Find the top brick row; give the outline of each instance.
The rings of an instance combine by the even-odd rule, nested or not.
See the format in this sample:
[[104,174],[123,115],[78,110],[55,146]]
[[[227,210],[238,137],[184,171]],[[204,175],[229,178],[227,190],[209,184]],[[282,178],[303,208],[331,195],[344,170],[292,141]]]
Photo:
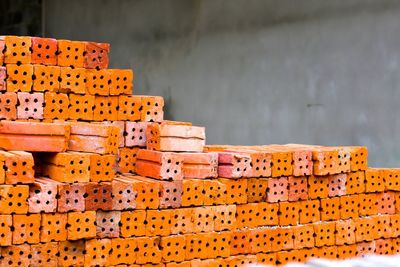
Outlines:
[[50,66],[57,66],[77,68],[98,69],[104,69],[108,68],[109,60],[110,45],[107,43],[100,43],[80,41],[58,40],[50,38],[30,37],[6,36],[0,36],[0,65],[7,64],[40,64]]

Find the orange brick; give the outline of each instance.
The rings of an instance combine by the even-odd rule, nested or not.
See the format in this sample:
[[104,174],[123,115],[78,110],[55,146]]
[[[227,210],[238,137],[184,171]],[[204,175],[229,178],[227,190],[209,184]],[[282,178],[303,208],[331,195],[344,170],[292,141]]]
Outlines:
[[291,201],[307,200],[308,198],[308,188],[307,177],[303,176],[296,177],[292,176],[288,178],[288,186],[289,190],[288,195],[288,200]]
[[4,63],[9,64],[30,64],[31,62],[31,43],[32,45],[31,37],[6,36],[4,38],[6,48],[4,54]]
[[340,259],[346,259],[355,257],[357,253],[357,245],[355,244],[350,244],[352,245],[347,245],[337,246],[337,257]]
[[137,154],[139,148],[135,147],[131,148],[125,147],[119,149],[118,169],[120,173],[135,173]]
[[85,46],[84,48],[85,50],[83,54],[84,56],[84,66],[85,68],[94,69],[107,69],[108,67],[108,61],[109,63],[108,55],[110,51],[110,44],[106,43],[84,42]]
[[356,224],[356,232],[355,230],[356,238],[356,242],[371,241],[377,236],[377,231],[374,218],[370,217],[367,217],[363,218],[358,218],[354,219],[354,220]]
[[293,249],[294,245],[293,238],[292,240],[293,232],[293,228],[289,227],[284,227],[286,228],[272,228],[272,236],[270,239],[272,247],[272,251],[274,252],[284,250],[289,250]]
[[132,94],[134,74],[132,70],[128,69],[110,69],[111,75],[110,95],[130,95]]
[[21,245],[4,247],[1,249],[2,263],[3,266],[11,267],[16,266],[30,266],[31,260],[31,249],[30,245],[26,244]]
[[64,241],[67,239],[67,232],[66,228],[67,224],[67,213],[43,213],[41,218],[40,237],[40,241],[43,242]]
[[95,226],[96,218],[96,211],[86,211],[84,212],[74,212],[68,213],[68,228],[67,230],[68,240],[74,240],[88,238],[92,238],[96,237],[96,224]]
[[359,171],[355,172],[351,172],[347,174],[347,179],[346,190],[347,194],[353,194],[364,193],[365,191],[365,182],[364,184],[365,179],[365,175],[363,171]]
[[126,210],[135,209],[136,207],[136,203],[137,193],[133,188],[133,184],[124,181],[119,179],[120,178],[116,178],[111,182],[112,190],[112,210]]
[[109,239],[92,239],[85,242],[85,252],[84,258],[85,266],[109,266],[110,262],[109,256],[111,249],[111,240]]
[[335,229],[335,222],[322,222],[320,223],[314,224],[315,241],[315,245],[316,247],[329,246],[335,245],[335,235],[334,237]]
[[31,60],[32,64],[55,65],[57,65],[57,55],[56,57],[57,49],[57,39],[47,38],[32,37],[31,40],[32,45],[31,50]]
[[1,103],[0,112],[0,119],[15,120],[17,119],[17,93],[11,92],[7,92],[0,94],[0,105]]
[[372,242],[360,242],[355,245],[357,245],[357,249],[356,256],[361,257],[375,253],[375,249],[376,245],[375,246],[375,241],[370,241]]
[[2,212],[2,214],[13,214],[11,213],[20,214],[27,214],[28,210],[27,200],[29,196],[29,187],[26,185],[18,185],[14,186],[10,185],[0,185],[0,209]]
[[321,202],[321,220],[324,221],[328,221],[339,220],[340,218],[340,198],[338,197],[333,197],[335,198],[322,199]]
[[118,120],[127,121],[140,121],[141,119],[141,98],[136,96],[121,95],[118,97],[119,101],[119,108],[117,118],[118,116]]
[[5,44],[5,40],[0,40],[0,65],[3,65],[4,61],[4,56]]
[[160,244],[162,255],[162,261],[165,262],[173,262],[171,261],[181,262],[185,260],[185,256],[186,238],[184,235],[173,235],[175,236],[170,236],[162,237],[161,240]]
[[162,255],[158,245],[160,242],[160,238],[158,237],[138,237],[140,238],[136,238],[137,246],[137,254],[136,263],[139,264],[151,263],[155,264],[161,262]]
[[111,76],[110,71],[108,70],[103,70],[87,69],[86,72],[86,93],[92,95],[108,96],[110,92]]
[[114,155],[108,155],[90,154],[90,181],[95,182],[108,181],[112,181],[115,175],[115,170],[114,172],[116,161],[116,156]]
[[133,187],[134,192],[137,192],[136,205],[137,209],[158,209],[160,204],[159,196],[160,188],[160,184],[156,182],[152,182],[135,179],[136,176],[119,176],[119,180],[124,182],[131,183]]
[[391,239],[379,239],[375,241],[376,246],[375,253],[375,254],[382,255],[392,255],[393,253],[393,244]]
[[258,202],[263,202],[267,200],[267,191],[269,179],[257,178],[250,178],[246,181],[248,181],[247,190],[247,199],[249,203]]
[[347,183],[347,174],[335,174],[337,175],[332,175],[328,176],[328,180],[329,184],[328,187],[329,193],[329,197],[332,197],[346,195],[347,189],[346,185]]
[[247,203],[247,179],[228,179],[220,178],[219,181],[223,184],[225,185],[226,189],[225,193],[226,197],[226,204],[238,204]]
[[263,264],[275,265],[276,263],[277,257],[276,253],[258,253],[257,255],[256,253],[257,262]]
[[43,107],[44,105],[44,97],[43,93],[36,93],[18,92],[17,95],[19,104],[17,107],[17,115],[18,119],[43,119],[44,113]]
[[226,196],[224,193],[226,190],[226,186],[217,180],[213,179],[209,180],[204,180],[204,202],[203,204],[207,206],[225,204],[226,202]]
[[69,115],[70,119],[77,120],[85,120],[89,121],[93,120],[93,112],[95,101],[95,97],[91,95],[87,95],[69,94],[69,100],[70,104],[69,109]]
[[400,191],[400,180],[399,182],[400,169],[386,169],[385,171],[384,169],[384,174],[385,190],[398,191]]
[[86,92],[86,70],[82,68],[81,68],[60,67],[59,73],[60,79],[59,86],[59,90],[64,93],[85,94]]
[[39,231],[41,223],[41,214],[29,214],[27,215],[13,215],[13,244],[17,245],[20,244],[26,243],[33,244],[41,242],[39,236],[40,231]]
[[314,247],[314,229],[313,225],[300,225],[302,226],[297,226],[293,227],[294,249],[310,248]]
[[234,178],[249,177],[251,174],[251,161],[250,157],[246,154],[233,152],[218,152],[218,176],[226,178]]
[[159,122],[163,121],[164,111],[163,113],[164,101],[163,97],[159,96],[136,96],[141,98],[141,121]]
[[308,179],[308,191],[309,197],[310,199],[314,199],[327,198],[329,194],[329,181],[326,177],[318,176],[309,176]]
[[203,205],[204,199],[203,193],[202,193],[204,189],[204,184],[203,180],[195,179],[184,179],[182,185],[182,206],[184,207],[195,206],[199,206]]
[[320,202],[317,200],[308,200],[306,201],[302,201],[298,202],[299,206],[299,221],[301,224],[317,222],[321,220],[320,211]]
[[96,96],[95,99],[94,111],[93,120],[98,121],[115,121],[119,118],[117,116],[119,107],[118,104],[118,97],[116,96]]
[[377,195],[377,199],[378,213],[381,214],[395,214],[395,200],[394,193],[392,192],[383,192],[385,193],[380,193]]
[[0,215],[0,246],[11,246],[12,244],[12,230],[11,232],[12,226],[12,216],[10,215]]
[[119,237],[120,231],[120,227],[119,227],[121,219],[121,212],[117,211],[110,211],[106,212],[102,211],[97,211],[96,216],[96,236],[99,238],[114,238]]
[[112,188],[111,183],[107,182],[98,183],[94,182],[89,182],[91,183],[86,183],[85,206],[86,211],[93,211],[100,210],[107,211],[112,209],[113,204],[111,200],[112,198]]
[[171,231],[172,217],[172,211],[170,210],[149,210],[147,211],[146,220],[147,221],[146,228],[146,236],[166,236],[170,235]]
[[171,234],[181,234],[194,233],[194,222],[192,221],[193,215],[193,209],[191,208],[182,208],[178,209],[174,209],[172,210],[171,219]]
[[85,184],[81,183],[71,184],[66,184],[58,183],[58,212],[77,211],[85,211],[85,204],[86,188]]
[[341,196],[340,199],[340,207],[341,207],[340,211],[340,215],[341,219],[346,219],[355,218],[359,217],[359,206],[360,204],[359,195],[351,195],[347,196]]
[[232,230],[236,229],[237,225],[236,212],[237,206],[235,205],[223,205],[219,206],[216,206],[212,207],[212,212],[214,215],[214,220],[213,222],[215,231]]
[[0,151],[0,158],[2,158],[4,162],[5,178],[5,183],[8,184],[22,184],[22,183],[26,184],[34,182],[34,172],[33,168],[34,164],[32,154],[27,152],[19,151],[10,151],[8,152],[4,151]]
[[32,80],[33,72],[33,65],[18,65],[10,64],[6,66],[7,74],[7,84],[6,84],[8,93],[9,92],[30,92],[32,88],[33,84],[33,78]]
[[299,204],[295,202],[280,202],[279,205],[279,225],[282,226],[297,225],[299,222]]
[[58,92],[60,89],[60,81],[59,83],[60,75],[60,67],[54,66],[33,65],[33,85],[32,90],[38,92],[43,92],[47,91],[54,92]]
[[392,225],[391,224],[391,220],[390,215],[381,215],[373,217],[376,231],[376,236],[374,236],[374,239],[381,238],[392,238],[393,236],[393,232],[394,230]]
[[214,178],[218,176],[218,153],[206,152],[208,153],[180,153],[183,158],[183,172],[184,178],[194,178],[201,179],[210,178]]
[[146,132],[147,126],[150,124],[147,122],[125,122],[125,143],[127,147],[136,147],[134,146],[146,147]]
[[[252,231],[243,229],[244,230],[236,230],[232,231],[230,250],[231,255],[246,254],[250,253],[251,251],[251,244],[249,239],[250,239],[251,232]],[[189,248],[189,245],[186,247]],[[196,247],[192,248],[195,249]]]
[[146,211],[142,210],[137,210],[135,211],[125,211],[121,212],[121,218],[120,235],[125,238],[128,237],[140,236],[144,236],[145,235],[145,231]]
[[336,221],[336,231],[335,235],[336,241],[336,245],[346,245],[353,244],[356,242],[355,237],[355,222],[352,220],[345,220],[341,221]]
[[366,147],[359,147],[353,146],[355,147],[350,147],[350,166],[352,171],[359,171],[366,170],[368,166],[368,151]]
[[289,194],[288,187],[288,178],[286,177],[282,177],[280,178],[269,178],[268,182],[267,195],[267,202],[274,202],[287,201],[288,199],[288,192]]
[[58,261],[58,244],[55,242],[48,242],[50,243],[36,244],[31,245],[31,254],[32,256],[30,260],[30,264],[33,266],[42,266],[57,267]]
[[192,213],[191,213],[193,225],[193,231],[194,233],[207,232],[212,232],[214,229],[214,216],[215,216],[213,212],[215,210],[211,207],[198,207],[192,209]]
[[366,188],[366,192],[383,192],[385,188],[385,184],[382,173],[383,174],[381,169],[371,168],[370,168],[365,171],[365,177],[366,185],[365,183]]
[[378,212],[377,200],[377,195],[375,194],[360,194],[359,197],[359,215],[361,216],[365,216],[376,215]]
[[394,237],[396,238],[400,236],[400,214],[396,214],[394,215],[390,215],[390,224],[392,232],[392,237]]
[[338,173],[339,161],[339,149],[338,149],[334,147],[317,147],[319,148],[314,148],[312,153],[314,165],[313,164],[314,169],[313,170],[314,175],[322,176],[323,175],[329,175]]
[[109,264],[112,266],[116,266],[120,264],[131,264],[135,263],[137,255],[137,243],[136,239],[132,238],[115,238],[111,239],[111,248],[109,258]]
[[258,209],[258,204],[256,203],[248,203],[250,204],[237,205],[236,210],[237,227],[240,229],[241,228],[254,228],[258,226],[258,219],[256,213],[257,215]]
[[58,52],[57,61],[58,65],[64,67],[68,67],[83,68],[84,66],[84,55],[83,55],[85,48],[85,46],[83,42],[64,40],[58,40]]
[[69,99],[67,94],[56,93],[50,92],[46,92],[44,95],[44,103],[43,118],[46,119],[56,119],[65,120],[69,118],[70,117],[69,110]]
[[144,176],[150,177],[161,180],[182,180],[183,174],[182,172],[183,158],[176,153],[153,151],[141,149],[137,152],[136,169],[137,174]]
[[83,266],[84,265],[85,241],[81,240],[77,241],[67,241],[59,242],[59,249],[58,266],[63,267],[67,267],[73,265],[79,266]]

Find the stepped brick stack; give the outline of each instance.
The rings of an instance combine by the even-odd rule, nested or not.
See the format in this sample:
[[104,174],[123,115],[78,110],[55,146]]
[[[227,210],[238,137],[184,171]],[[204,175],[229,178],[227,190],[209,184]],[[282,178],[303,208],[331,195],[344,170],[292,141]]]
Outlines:
[[310,257],[345,258],[372,253],[383,254],[400,253],[400,169],[368,168],[366,147],[328,147],[289,144],[258,146],[205,145],[205,129],[185,122],[163,120],[163,97],[132,95],[133,74],[132,70],[108,69],[109,44],[43,38],[7,36],[0,38],[0,206],[0,266],[164,266],[168,267],[239,266],[251,263],[278,265],[293,261],[304,261]]

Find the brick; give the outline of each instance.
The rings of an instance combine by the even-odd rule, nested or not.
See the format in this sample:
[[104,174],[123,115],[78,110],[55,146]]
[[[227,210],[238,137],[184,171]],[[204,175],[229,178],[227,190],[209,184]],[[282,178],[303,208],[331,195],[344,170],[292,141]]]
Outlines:
[[36,213],[47,212],[45,213],[55,212],[57,208],[57,198],[56,200],[57,192],[57,183],[49,182],[45,179],[36,178],[34,183],[29,187],[29,200],[28,198],[29,213]]
[[272,172],[272,154],[267,152],[261,151],[249,151],[249,152],[251,159],[251,167],[252,172],[251,176],[254,177],[270,177]]
[[10,215],[0,215],[0,247],[3,246],[11,246],[12,244],[12,233],[11,228],[12,230],[12,216]]
[[314,176],[309,176],[308,179],[308,191],[309,197],[310,199],[314,199],[327,198],[329,195],[329,181],[326,177]]
[[272,171],[271,173],[272,177],[288,176],[293,175],[292,159],[292,155],[290,152],[278,151],[272,151]]
[[47,91],[44,95],[44,99],[43,118],[46,119],[56,119],[65,120],[69,118],[70,117],[69,110],[69,99],[67,94],[48,92]]
[[273,231],[269,228],[261,228],[257,229],[252,229],[249,235],[249,240],[251,240],[251,254],[253,254],[261,252],[267,252],[272,250],[271,242],[269,242],[268,237],[271,236],[271,231]]
[[339,149],[338,149],[334,147],[317,147],[319,148],[314,148],[312,152],[314,165],[313,173],[318,176],[329,175],[338,173],[339,161]]
[[137,154],[136,169],[137,174],[157,179],[164,180],[182,180],[183,176],[182,169],[183,161],[182,157],[177,154],[172,153],[168,152],[162,152],[140,149]]
[[233,256],[226,259],[225,261],[228,267],[229,266],[247,266],[247,265],[256,263],[256,256],[254,255],[241,255],[239,256]]
[[32,43],[31,50],[31,63],[34,64],[53,65],[57,65],[57,39],[47,38],[32,37],[31,40],[31,45]]
[[159,96],[136,96],[141,98],[141,121],[155,122],[159,122],[163,121],[164,111],[163,113],[164,101],[163,97]]
[[109,266],[110,262],[109,256],[111,249],[111,240],[109,239],[92,239],[85,242],[85,252],[84,258],[85,266]]
[[336,175],[332,175],[328,176],[328,181],[329,183],[328,188],[329,192],[328,196],[331,197],[341,196],[346,195],[346,189],[347,179],[347,175],[345,174],[334,174]]
[[82,68],[59,67],[59,77],[60,75],[59,88],[60,92],[66,93],[85,94],[86,92],[86,70]]
[[84,66],[84,58],[83,54],[85,49],[85,44],[82,42],[76,41],[62,40],[58,40],[58,49],[57,64],[60,66],[64,67],[68,67],[83,68]]
[[241,229],[242,228],[254,228],[258,226],[258,216],[256,215],[258,211],[258,204],[256,203],[248,203],[250,204],[238,205],[237,204],[236,211],[237,228]]
[[71,123],[71,134],[68,149],[72,151],[83,152],[87,152],[101,154],[115,154],[118,152],[119,140],[119,128],[115,126],[107,124],[87,123],[78,122],[76,123]]
[[394,237],[396,238],[400,236],[400,215],[398,214],[394,214],[396,215],[390,215],[390,224],[389,224],[391,227],[392,237]]
[[380,215],[375,217],[373,217],[376,231],[376,236],[374,236],[374,239],[381,238],[392,238],[394,229],[392,224],[391,223],[391,216],[389,215]]
[[293,239],[291,238],[293,235],[293,229],[290,227],[286,227],[284,228],[272,228],[272,238],[270,239],[272,246],[272,251],[274,252],[284,250],[289,250],[293,249],[294,243],[293,244]]
[[276,264],[277,257],[276,253],[258,253],[257,255],[256,253],[257,262],[261,264],[267,264],[272,265]]
[[108,61],[109,63],[108,55],[110,51],[110,44],[106,43],[85,42],[85,46],[84,48],[85,50],[83,54],[84,56],[84,67],[90,69],[107,69],[108,67]]
[[83,266],[84,264],[85,243],[82,239],[78,241],[67,241],[59,242],[59,249],[58,266],[63,267],[72,266],[70,265]]
[[58,265],[58,258],[57,256],[59,252],[58,249],[58,244],[55,242],[48,242],[50,243],[39,244],[35,244],[31,245],[31,254],[32,256],[30,260],[30,264],[33,266],[42,266],[57,267]]
[[381,169],[374,168],[370,168],[365,171],[365,184],[366,192],[383,192],[385,188],[385,183],[383,178]]
[[131,237],[144,236],[146,228],[145,224],[146,218],[146,211],[144,210],[136,210],[134,211],[125,211],[121,212],[121,216],[120,233],[121,237]]
[[392,255],[393,253],[393,247],[392,240],[390,239],[379,239],[375,241],[376,246],[375,253],[375,254],[380,255]]
[[183,158],[183,174],[185,178],[196,178],[200,179],[209,178],[214,178],[218,176],[218,153],[179,153]]
[[258,202],[265,202],[267,199],[267,191],[269,179],[257,178],[249,178],[247,184],[247,199],[249,203]]
[[16,266],[30,266],[31,261],[30,258],[31,253],[31,249],[30,245],[26,244],[22,244],[22,245],[3,247],[1,250],[2,262],[2,266],[7,266],[11,267]]
[[337,173],[346,173],[350,172],[351,169],[350,162],[351,153],[349,148],[347,147],[339,147],[338,150],[338,156]]
[[8,93],[9,92],[30,92],[32,88],[33,84],[33,78],[32,80],[33,72],[33,65],[19,65],[9,64],[6,66],[7,76],[7,81],[6,85]]
[[18,119],[44,119],[43,115],[44,95],[41,93],[36,93],[19,92],[17,95],[19,104],[17,107],[17,115]]
[[116,96],[96,96],[95,99],[94,111],[93,116],[93,120],[98,121],[114,121],[118,119],[118,108],[119,110],[118,101],[118,97]]
[[192,209],[192,213],[191,213],[193,225],[193,232],[195,233],[206,232],[210,232],[214,231],[214,217],[213,208],[211,207],[197,207]]
[[173,124],[148,124],[146,131],[146,143],[147,149],[161,151],[191,152],[202,152],[205,144],[205,128],[203,127],[192,126]]
[[125,137],[124,139],[125,131],[125,122],[123,121],[106,121],[102,122],[98,122],[100,123],[107,124],[105,125],[110,125],[110,124],[119,128],[119,145],[118,143],[119,148],[121,148],[125,147]]
[[124,147],[119,149],[118,169],[120,173],[135,173],[137,154],[139,148],[135,147],[133,148]]
[[151,123],[147,122],[126,122],[125,125],[125,132],[126,130],[125,137],[125,143],[127,147],[132,147],[137,146],[142,147],[146,147],[146,132],[147,126]]
[[149,210],[147,211],[146,222],[147,220],[146,229],[146,236],[166,236],[170,235],[171,231],[171,227],[172,221],[171,219],[172,215],[172,211],[170,210]]
[[335,246],[331,246],[327,247],[318,247],[314,248],[314,250],[316,254],[317,257],[321,257],[329,259],[336,259],[337,257],[337,247]]
[[86,188],[85,184],[81,183],[71,184],[63,184],[59,183],[58,186],[58,212],[77,211],[85,211],[85,200]]
[[356,226],[354,221],[350,219],[349,220],[337,221],[336,222],[336,231],[335,235],[336,245],[346,245],[353,244],[356,242],[355,235]]
[[400,180],[399,182],[400,169],[386,169],[385,171],[384,169],[384,174],[385,190],[398,191],[400,191]]
[[308,198],[308,180],[306,176],[299,176],[297,177],[292,176],[288,177],[288,200],[291,201],[307,200]]
[[226,189],[224,193],[226,196],[226,204],[240,204],[247,203],[247,179],[231,179],[219,178],[218,180],[223,184],[225,185]]
[[69,152],[60,153],[48,154],[42,158],[43,162],[43,174],[50,177],[52,179],[60,182],[69,183],[89,182],[90,178],[90,154],[85,153]]
[[128,69],[110,69],[111,76],[110,95],[130,95],[132,94],[134,74],[132,70]]
[[[108,96],[110,92],[111,76],[111,74],[109,70],[103,70],[87,69],[86,72],[86,93],[92,95]],[[101,98],[102,100],[106,100],[105,98]]]
[[25,243],[33,244],[41,242],[39,237],[40,231],[39,231],[41,223],[41,214],[29,214],[27,215],[13,215],[13,244],[17,245]]
[[141,120],[141,98],[136,96],[120,95],[118,98],[119,105],[118,116],[117,114],[118,120],[127,121],[132,121],[132,122]]
[[359,215],[361,216],[365,216],[376,215],[378,212],[377,200],[377,195],[373,194],[359,194]]
[[0,158],[2,158],[4,162],[3,168],[5,171],[5,184],[28,184],[34,182],[34,170],[33,168],[34,164],[32,154],[27,152],[19,151],[0,151]]
[[257,226],[274,226],[279,224],[279,203],[271,203],[273,204],[267,203],[258,203],[257,205],[257,209],[255,214],[257,223]]
[[399,238],[396,238],[392,239],[392,242],[393,254],[398,254],[400,250],[400,240]]
[[395,214],[395,200],[394,193],[392,192],[383,192],[385,193],[380,193],[377,195],[377,199],[378,213],[381,214]]
[[349,195],[347,196],[341,196],[340,199],[340,207],[341,207],[340,211],[340,215],[341,219],[347,219],[354,218],[352,219],[359,217],[359,208],[360,202],[359,195]]
[[250,253],[251,251],[251,244],[249,240],[250,238],[251,231],[249,230],[234,230],[236,231],[232,231],[231,242],[230,249],[231,255],[246,254]]
[[204,203],[202,203],[206,206],[224,204],[226,203],[226,194],[223,193],[226,191],[226,187],[224,184],[217,180],[212,179],[210,180],[204,180]]
[[4,56],[5,44],[5,40],[0,40],[0,65],[3,65],[4,61]]
[[298,203],[292,202],[280,202],[279,205],[279,225],[282,226],[297,225],[299,222],[299,207]]
[[299,204],[299,221],[301,224],[312,223],[317,222],[321,220],[320,213],[320,202],[317,200],[308,200],[306,201],[300,201]]
[[183,235],[176,235],[174,236],[170,236],[162,237],[160,240],[160,244],[162,255],[162,261],[165,262],[173,262],[171,261],[181,262],[185,260],[185,255],[186,237]]
[[96,214],[96,234],[97,238],[114,238],[119,237],[120,227],[119,228],[121,217],[121,212],[117,211],[112,211],[106,212],[102,211],[98,211]]
[[112,201],[110,201],[112,198],[112,188],[111,183],[107,182],[98,183],[92,182],[86,184],[86,190],[85,207],[86,211],[94,211],[99,210],[108,211],[112,209]]
[[135,179],[136,176],[119,176],[120,180],[132,184],[134,192],[137,192],[136,203],[136,209],[158,209],[160,204],[159,194],[160,190],[160,184],[156,182],[150,182],[148,179],[147,181]]
[[354,147],[350,147],[350,166],[352,171],[362,171],[367,169],[368,165],[368,151],[366,147],[356,146],[352,146]]
[[43,92],[47,91],[52,92],[58,92],[60,89],[60,67],[54,66],[33,65],[33,81],[32,90],[38,92]]
[[293,235],[294,249],[311,248],[315,247],[314,246],[314,229],[313,225],[303,225],[299,226],[295,226],[293,229]]
[[133,185],[132,184],[119,179],[120,178],[117,178],[111,182],[112,188],[112,210],[126,210],[135,209],[136,207],[136,202],[137,192],[133,189]]
[[358,257],[362,257],[375,253],[375,249],[376,245],[375,246],[375,241],[370,241],[372,242],[360,242],[356,244],[357,246],[357,250],[356,254]]
[[204,201],[204,197],[202,193],[204,189],[204,183],[202,180],[196,179],[186,179],[182,181],[182,206],[184,207],[195,206],[199,206],[203,205]]
[[356,229],[355,233],[356,237],[356,242],[371,241],[377,236],[377,232],[374,218],[370,217],[367,217],[363,218],[358,218],[354,219],[354,221],[356,225]]
[[312,154],[311,150],[307,149],[298,148],[294,149],[292,154],[293,164],[293,176],[297,177],[301,176],[305,176],[312,175],[313,171],[313,167]]
[[248,177],[252,174],[251,167],[251,161],[250,157],[246,154],[242,153],[230,152],[218,152],[218,176],[225,178],[235,178]]
[[[181,234],[194,233],[194,223],[192,219],[193,218],[192,214],[194,209],[190,208],[181,208],[179,209],[174,209],[172,210],[171,219],[171,234]],[[216,221],[215,224],[219,224]]]
[[286,177],[283,177],[279,178],[269,178],[268,182],[267,195],[267,202],[275,202],[288,201],[288,192],[289,194],[288,187],[288,178]]
[[324,221],[328,221],[339,220],[340,218],[340,198],[338,197],[332,197],[334,198],[322,199],[321,200],[321,220]]
[[27,201],[29,194],[29,187],[26,185],[18,185],[14,186],[10,185],[0,185],[0,209],[2,214],[13,214],[11,213],[20,214],[26,214],[28,211],[28,206]]
[[365,177],[364,172],[360,171],[356,171],[358,172],[351,172],[347,174],[346,189],[346,193],[349,194],[353,194],[364,193],[365,191],[365,183],[364,185]]
[[111,181],[112,181],[115,175],[116,156],[114,155],[108,155],[90,154],[89,159],[90,157],[90,181],[94,182]]
[[334,236],[335,230],[335,222],[322,222],[320,223],[314,224],[315,242],[315,246],[317,247],[330,246],[335,245],[335,234]]
[[215,231],[232,230],[236,229],[237,225],[236,218],[236,205],[222,205],[220,206],[216,206],[212,207],[212,214],[214,214],[214,220],[213,222]]
[[11,92],[7,92],[0,94],[0,105],[1,103],[0,112],[0,119],[15,120],[17,119],[17,93]]
[[84,212],[72,212],[68,213],[68,221],[67,234],[68,240],[75,240],[79,239],[92,238],[96,237],[96,224],[95,226],[96,218],[96,211],[86,211]]
[[95,97],[91,95],[87,95],[69,94],[69,115],[70,119],[77,120],[84,120],[89,121],[93,120],[93,112],[95,101]]
[[111,248],[110,252],[109,261],[110,266],[116,266],[120,264],[131,264],[135,263],[136,259],[136,255],[137,253],[135,252],[137,244],[136,239],[130,238],[114,238],[112,239],[111,240]]
[[70,133],[69,126],[61,123],[28,122],[3,121],[0,122],[0,147],[7,150],[18,150],[36,152],[62,152],[66,150],[67,142]]
[[161,256],[161,251],[158,246],[160,242],[160,238],[158,237],[140,237],[136,239],[137,243],[137,254],[136,263],[140,264],[149,263],[160,263],[162,255]]
[[67,240],[67,228],[66,230],[67,222],[67,213],[43,213],[41,218],[40,237],[40,241],[43,242],[63,241]]
[[6,48],[4,54],[4,63],[9,64],[30,64],[31,62],[31,50],[30,50],[32,42],[30,37],[7,36],[5,36],[4,39]]
[[357,253],[357,246],[354,244],[350,245],[337,246],[337,258],[342,259],[346,259],[355,257]]

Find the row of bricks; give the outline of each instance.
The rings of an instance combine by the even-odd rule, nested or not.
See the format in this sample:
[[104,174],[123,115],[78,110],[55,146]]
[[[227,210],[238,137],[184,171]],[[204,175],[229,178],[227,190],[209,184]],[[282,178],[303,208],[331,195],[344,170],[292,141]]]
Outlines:
[[77,68],[49,66],[35,65],[26,64],[24,65],[9,64],[5,67],[0,67],[0,91],[15,92],[56,92],[97,95],[105,96],[120,95],[132,95],[134,74],[132,70],[128,69],[105,69],[101,70]]
[[86,95],[69,94],[48,92],[44,93],[31,93],[21,92],[17,93],[9,92],[0,94],[0,119],[15,120],[17,119],[22,120],[30,119],[39,120],[68,120],[101,121],[151,121],[158,122],[163,120],[163,110],[164,102],[162,97],[152,96],[110,96],[110,97]]
[[[132,148],[125,151],[127,153],[131,152],[131,155],[124,155],[129,158],[129,162],[124,162],[127,167],[128,172],[163,180],[178,180],[182,179],[182,165],[174,164],[183,160],[180,153],[156,151],[143,149]],[[282,161],[277,159],[276,164],[272,164],[269,172],[261,175],[255,175],[259,168],[254,165],[259,162],[246,154],[234,152],[217,152],[218,156],[218,160],[203,163],[202,167],[207,166],[215,169],[217,163],[218,176],[226,178],[257,177],[301,176],[299,174],[293,175],[292,167],[287,169],[284,165],[292,166],[292,161]],[[256,153],[271,156],[283,153],[289,156],[296,152],[290,150],[286,152],[268,152]],[[206,152],[201,154],[197,154],[200,159],[202,157],[207,158],[211,152]],[[147,148],[149,148],[148,143],[150,134],[146,135]],[[273,171],[274,165],[278,169],[278,173]],[[350,168],[342,172],[345,173],[351,172]],[[317,176],[325,176],[333,174],[320,174]],[[146,127],[151,129],[154,124]],[[353,168],[358,172],[359,167]],[[362,170],[368,169],[365,165]],[[195,170],[201,166],[196,166]],[[200,179],[205,177],[196,177]],[[356,150],[364,148],[357,148]]]
[[110,51],[110,45],[106,43],[84,42],[64,40],[58,40],[50,38],[30,37],[8,36],[0,37],[0,65],[7,64],[30,64],[55,65],[67,67],[98,69],[104,69],[108,67],[109,58],[108,55]]
[[207,152],[226,152],[219,155],[219,161],[223,164],[221,172],[224,171],[226,176],[233,177],[241,177],[245,176],[260,177],[297,176],[312,175],[326,175],[342,173],[353,171],[365,170],[368,165],[368,152],[366,147],[327,147],[306,145],[289,144],[285,145],[247,146],[232,146],[208,145],[203,149]]
[[[313,247],[289,247],[289,243],[295,243],[297,239],[308,239],[308,235],[293,238],[287,237],[283,238],[273,234],[260,238],[256,236],[265,236],[265,230],[259,230],[255,237],[253,243],[242,249],[236,249],[237,246],[242,246],[246,241],[241,240],[241,235],[228,232],[219,232],[202,234],[159,237],[120,238],[106,239],[92,239],[88,240],[51,242],[31,245],[26,244],[10,246],[0,248],[2,256],[10,266],[14,266],[8,260],[19,262],[18,256],[25,255],[28,261],[33,259],[32,255],[28,257],[31,248],[46,248],[50,243],[54,249],[42,251],[46,262],[48,257],[69,260],[69,264],[78,258],[89,261],[85,266],[104,266],[124,264],[141,264],[150,263],[155,264],[173,262],[183,262],[195,259],[199,260],[225,258],[232,256],[247,254],[253,255],[257,261],[264,263],[274,263],[279,264],[291,261],[305,261],[308,257],[321,256],[329,258],[345,258],[372,253],[383,254],[391,254],[400,250],[400,242],[398,238],[384,237],[369,240],[337,245],[333,242],[328,242],[324,245]],[[278,250],[273,250],[275,239],[279,239],[281,243],[287,243],[285,246],[278,245]],[[272,248],[265,252],[260,246],[264,247],[268,246]],[[321,233],[321,236],[326,237],[327,233]],[[313,238],[318,239],[318,233]],[[19,249],[25,253],[20,254]],[[79,261],[74,263],[83,264]],[[68,258],[74,254],[75,257]]]

